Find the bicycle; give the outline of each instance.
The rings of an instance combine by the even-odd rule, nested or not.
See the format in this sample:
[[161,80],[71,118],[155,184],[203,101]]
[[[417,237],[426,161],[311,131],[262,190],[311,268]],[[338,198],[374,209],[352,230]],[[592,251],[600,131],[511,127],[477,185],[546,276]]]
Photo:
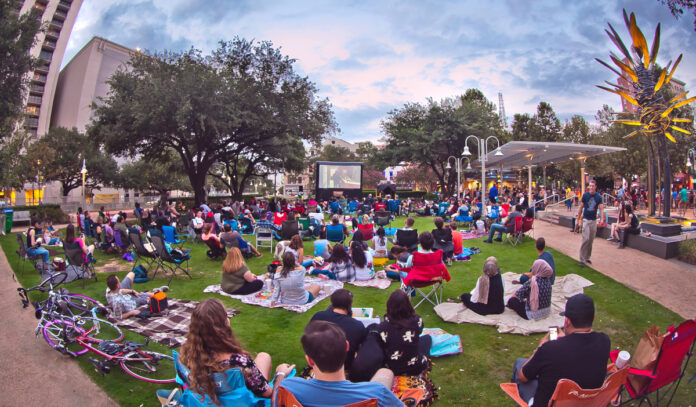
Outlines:
[[[60,337],[52,336],[52,332],[46,333],[47,328],[50,332],[50,327],[45,328],[44,335],[49,344],[54,347],[63,347],[69,355],[76,357],[88,351],[105,358],[105,360],[99,360],[92,358],[88,359],[102,377],[110,372],[112,363],[118,363],[126,373],[138,379],[149,382],[162,384],[175,382],[175,370],[173,357],[157,352],[141,350],[140,348],[148,345],[150,339],[146,339],[145,345],[129,341],[122,343],[110,340],[104,340],[93,337],[93,333],[99,331],[100,324],[109,323],[96,317],[96,306],[92,311],[92,318],[95,323],[91,328],[85,330],[71,321],[65,320],[51,321],[52,326],[63,325]],[[77,352],[67,349],[67,344],[77,344],[83,349]],[[78,321],[84,317],[78,317]]]

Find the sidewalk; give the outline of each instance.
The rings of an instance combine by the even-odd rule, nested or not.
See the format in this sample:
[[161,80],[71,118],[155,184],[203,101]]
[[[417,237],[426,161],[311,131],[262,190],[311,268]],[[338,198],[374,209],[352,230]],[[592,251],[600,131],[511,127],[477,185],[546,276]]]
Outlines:
[[12,278],[12,273],[5,254],[0,249],[0,310],[0,324],[3,328],[0,338],[0,382],[5,383],[5,388],[0,394],[0,406],[12,406],[21,405],[26,407],[61,406],[117,406],[80,368],[69,356],[62,355],[48,346],[41,336],[37,337],[33,333],[37,323],[32,308],[23,309],[16,288],[20,286]]
[[[648,297],[685,318],[696,318],[696,302],[694,298],[696,291],[696,273],[694,269],[629,248],[619,250],[616,245],[612,244],[604,239],[599,238],[594,240],[591,267],[603,274]],[[576,233],[570,233],[568,228],[556,225],[537,219],[534,223],[534,238],[544,237],[547,245],[577,260],[579,259],[579,250],[581,243],[581,235]]]

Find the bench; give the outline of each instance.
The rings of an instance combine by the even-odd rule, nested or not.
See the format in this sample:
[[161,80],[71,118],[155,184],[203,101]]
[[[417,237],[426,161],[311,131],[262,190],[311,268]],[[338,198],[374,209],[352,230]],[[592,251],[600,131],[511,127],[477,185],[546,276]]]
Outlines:
[[13,213],[13,224],[17,224],[21,222],[26,222],[29,224],[31,220],[30,212],[28,211],[18,211]]

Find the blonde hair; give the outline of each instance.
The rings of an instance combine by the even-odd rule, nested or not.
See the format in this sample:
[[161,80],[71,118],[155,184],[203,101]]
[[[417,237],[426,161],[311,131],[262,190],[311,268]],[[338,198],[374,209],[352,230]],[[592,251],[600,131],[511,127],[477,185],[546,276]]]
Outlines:
[[228,274],[233,273],[237,271],[245,265],[243,257],[240,250],[235,247],[231,247],[228,252],[226,257],[222,264],[222,268],[223,272]]

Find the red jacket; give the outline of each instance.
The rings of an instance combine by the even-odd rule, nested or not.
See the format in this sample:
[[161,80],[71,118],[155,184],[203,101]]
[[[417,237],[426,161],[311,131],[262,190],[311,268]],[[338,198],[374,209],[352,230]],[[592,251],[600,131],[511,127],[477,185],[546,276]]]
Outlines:
[[447,281],[451,281],[451,277],[445,265],[442,260],[443,254],[442,250],[438,250],[432,253],[413,252],[413,266],[408,272],[407,276],[403,280],[404,285],[410,285],[414,281],[430,281],[435,278],[443,278]]

